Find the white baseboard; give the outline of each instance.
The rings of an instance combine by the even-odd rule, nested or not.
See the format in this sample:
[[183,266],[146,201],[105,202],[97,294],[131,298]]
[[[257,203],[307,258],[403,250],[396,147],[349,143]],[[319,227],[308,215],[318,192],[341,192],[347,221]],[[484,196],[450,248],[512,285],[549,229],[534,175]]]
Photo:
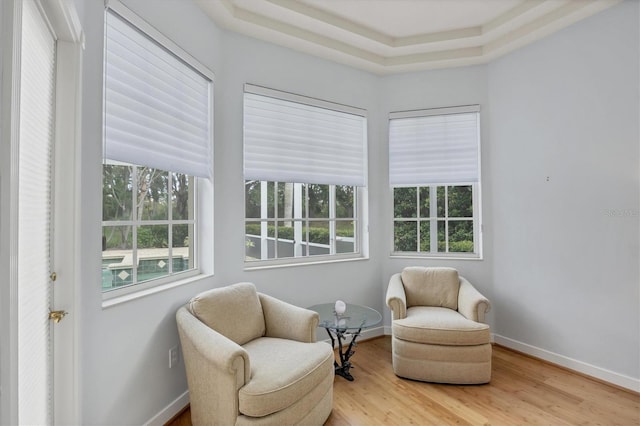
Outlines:
[[574,359],[558,354],[515,340],[495,334],[493,334],[493,340],[498,344],[555,364],[566,368],[635,392],[640,392],[640,379],[630,377]]
[[145,424],[145,426],[162,426],[170,420],[186,406],[189,402],[189,391],[187,390],[163,409]]

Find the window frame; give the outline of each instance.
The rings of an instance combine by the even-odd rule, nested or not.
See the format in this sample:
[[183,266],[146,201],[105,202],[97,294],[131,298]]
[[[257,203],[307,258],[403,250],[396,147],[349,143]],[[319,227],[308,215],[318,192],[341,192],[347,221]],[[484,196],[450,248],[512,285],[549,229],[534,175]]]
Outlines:
[[[170,180],[178,173],[173,172],[161,171],[168,174],[167,187],[167,219],[137,219],[138,215],[137,196],[139,190],[138,173],[136,169],[146,167],[129,164],[114,164],[109,165],[118,165],[132,168],[131,198],[132,206],[130,219],[102,220],[102,231],[109,227],[131,226],[131,234],[132,248],[125,251],[131,251],[132,261],[132,273],[133,279],[132,283],[109,289],[102,289],[103,295],[130,287],[142,290],[200,274],[200,263],[197,254],[197,249],[199,241],[198,232],[198,201],[196,196],[198,189],[198,178],[190,176],[191,181],[189,190],[192,218],[188,219],[176,219],[172,217],[173,206],[171,200],[172,193]],[[168,248],[167,246],[168,255],[171,260],[168,264],[167,274],[160,277],[142,281],[136,280],[138,273],[137,268],[133,268],[133,264],[139,265],[140,260],[138,242],[138,229],[146,226],[166,226],[167,230]],[[178,225],[193,225],[193,237],[189,242],[189,248],[190,256],[193,261],[193,266],[187,270],[175,272],[173,270],[173,261],[177,258],[173,256],[174,248],[172,240],[172,227]]]
[[[362,206],[366,197],[366,188],[348,185],[343,185],[354,188],[353,203],[354,216],[348,217],[339,217],[335,214],[336,198],[331,193],[335,194],[335,187],[342,185],[322,184],[328,186],[330,203],[328,216],[320,218],[310,217],[308,204],[309,200],[305,186],[314,184],[304,183],[292,183],[301,186],[301,193],[305,194],[301,201],[306,205],[303,209],[305,214],[300,217],[284,218],[279,215],[277,209],[277,204],[275,202],[273,218],[267,212],[267,217],[260,217],[248,218],[246,212],[246,190],[245,194],[245,215],[244,222],[245,226],[244,239],[247,240],[246,225],[254,223],[261,224],[261,228],[265,228],[271,223],[277,223],[286,221],[300,222],[308,228],[301,246],[310,245],[308,227],[314,222],[327,222],[329,229],[329,254],[310,255],[308,249],[305,255],[296,256],[294,247],[294,256],[288,257],[278,257],[262,259],[247,260],[246,249],[244,262],[246,270],[277,266],[287,266],[297,264],[311,264],[363,259],[369,257],[366,251],[368,240],[364,233]],[[336,226],[330,225],[342,221],[354,221],[354,252],[340,253],[335,252],[338,237]],[[273,181],[260,181],[261,183],[274,184]],[[275,184],[281,184],[285,182],[275,182]],[[277,256],[277,247],[274,249]],[[278,237],[266,237],[269,239]]]
[[[192,176],[193,180],[193,229],[194,241],[190,243],[190,248],[193,252],[194,256],[192,269],[124,286],[101,292],[103,303],[103,308],[180,285],[189,283],[196,279],[213,274],[213,235],[202,235],[202,232],[213,234],[213,173],[209,179]],[[209,80],[208,89],[209,129],[209,143],[213,151],[214,127],[214,76],[213,72],[146,21],[117,0],[109,0],[104,12],[103,24],[105,28],[103,39],[106,39],[106,24],[109,11],[118,15],[128,24]],[[154,221],[142,221],[134,226],[155,225]],[[103,67],[106,67],[106,47],[103,52]],[[103,94],[103,120],[105,112],[106,99]],[[105,224],[111,221],[101,221],[101,235]],[[162,170],[170,175],[176,171],[168,170]],[[103,121],[103,144],[105,128]],[[103,73],[103,88],[105,82]],[[172,203],[168,200],[170,209]],[[139,221],[132,219],[131,223]]]
[[[391,237],[392,257],[404,257],[474,259],[482,259],[481,225],[479,199],[480,183],[459,183],[450,185],[439,184],[412,186],[397,186],[391,188],[393,201],[392,206],[395,210],[395,189],[402,188],[416,188],[416,217],[396,217],[394,211],[392,212],[393,222]],[[449,207],[447,194],[450,186],[472,186],[472,201],[473,217],[449,217],[448,212]],[[449,242],[448,226],[449,222],[471,222],[473,227],[473,234],[474,252],[448,252]],[[416,222],[416,245],[417,251],[395,251],[395,224],[400,222]],[[421,188],[428,188],[431,197],[432,192],[436,192],[435,198],[437,199],[437,188],[445,188],[445,197],[444,216],[437,216],[438,205],[430,202],[429,208],[430,212],[429,216],[422,216],[420,210],[420,192]],[[420,230],[422,222],[429,222],[431,235],[429,251],[422,251],[420,245],[421,238]],[[445,237],[446,251],[431,251],[431,248],[438,245],[437,231],[438,222],[445,222]],[[432,215],[435,210],[436,214]]]
[[[434,116],[470,112],[477,112],[477,182],[437,182],[421,184],[408,184],[390,185],[391,198],[390,209],[391,222],[390,243],[390,257],[395,258],[453,259],[460,260],[483,260],[483,237],[482,202],[482,170],[481,166],[482,146],[480,105],[468,105],[466,106],[443,107],[428,109],[392,112],[389,117],[389,123],[395,118],[418,117]],[[395,225],[399,218],[395,218],[395,196],[394,192],[396,188],[407,187],[416,188],[417,193],[416,202],[416,218],[403,218],[399,221],[417,221],[417,234],[416,249],[420,248],[420,236],[419,231],[420,225],[420,205],[418,201],[420,188],[429,187],[430,193],[439,187],[460,186],[468,186],[472,185],[472,201],[473,215],[472,219],[473,227],[474,249],[473,253],[467,252],[395,251]],[[436,221],[436,230],[438,220],[444,220],[447,224],[452,220],[447,216],[440,218],[430,216],[429,221]],[[448,228],[445,228],[445,238],[447,249],[449,236],[447,232]],[[449,208],[446,202],[445,209]],[[432,205],[429,210],[433,210]]]

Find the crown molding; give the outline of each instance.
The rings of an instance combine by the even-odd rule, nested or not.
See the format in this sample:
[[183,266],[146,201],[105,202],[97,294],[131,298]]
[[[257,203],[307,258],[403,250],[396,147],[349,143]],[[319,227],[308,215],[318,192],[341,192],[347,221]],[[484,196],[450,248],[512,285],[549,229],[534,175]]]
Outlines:
[[259,2],[241,2],[237,0],[194,0],[217,25],[225,29],[381,75],[423,70],[485,63],[535,41],[616,4],[623,0],[526,0],[518,3],[512,8],[479,25],[434,32],[426,32],[408,36],[394,37],[306,3],[294,0],[263,0]]

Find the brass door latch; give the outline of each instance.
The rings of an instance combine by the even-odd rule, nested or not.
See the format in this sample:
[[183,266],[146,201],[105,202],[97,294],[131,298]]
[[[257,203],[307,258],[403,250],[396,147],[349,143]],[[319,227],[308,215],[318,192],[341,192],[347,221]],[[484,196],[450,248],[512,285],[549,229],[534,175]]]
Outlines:
[[68,313],[68,312],[61,310],[55,311],[51,311],[50,309],[49,315],[49,319],[52,319],[55,323],[59,323]]

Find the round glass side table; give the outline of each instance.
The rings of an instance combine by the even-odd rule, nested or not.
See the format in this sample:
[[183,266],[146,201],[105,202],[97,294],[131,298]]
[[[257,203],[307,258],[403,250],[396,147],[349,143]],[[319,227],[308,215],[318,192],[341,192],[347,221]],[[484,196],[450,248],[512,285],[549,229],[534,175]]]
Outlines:
[[[318,313],[320,317],[319,326],[325,328],[331,340],[332,346],[335,347],[336,339],[338,343],[338,352],[340,364],[334,359],[335,374],[341,376],[350,381],[355,380],[349,371],[352,366],[350,360],[355,352],[356,340],[362,330],[378,325],[381,321],[382,317],[380,313],[374,309],[369,307],[355,304],[346,304],[345,312],[339,315],[335,312],[335,303],[326,303],[311,306],[307,308]],[[348,347],[344,348],[343,341],[347,336],[351,336],[351,340]]]

